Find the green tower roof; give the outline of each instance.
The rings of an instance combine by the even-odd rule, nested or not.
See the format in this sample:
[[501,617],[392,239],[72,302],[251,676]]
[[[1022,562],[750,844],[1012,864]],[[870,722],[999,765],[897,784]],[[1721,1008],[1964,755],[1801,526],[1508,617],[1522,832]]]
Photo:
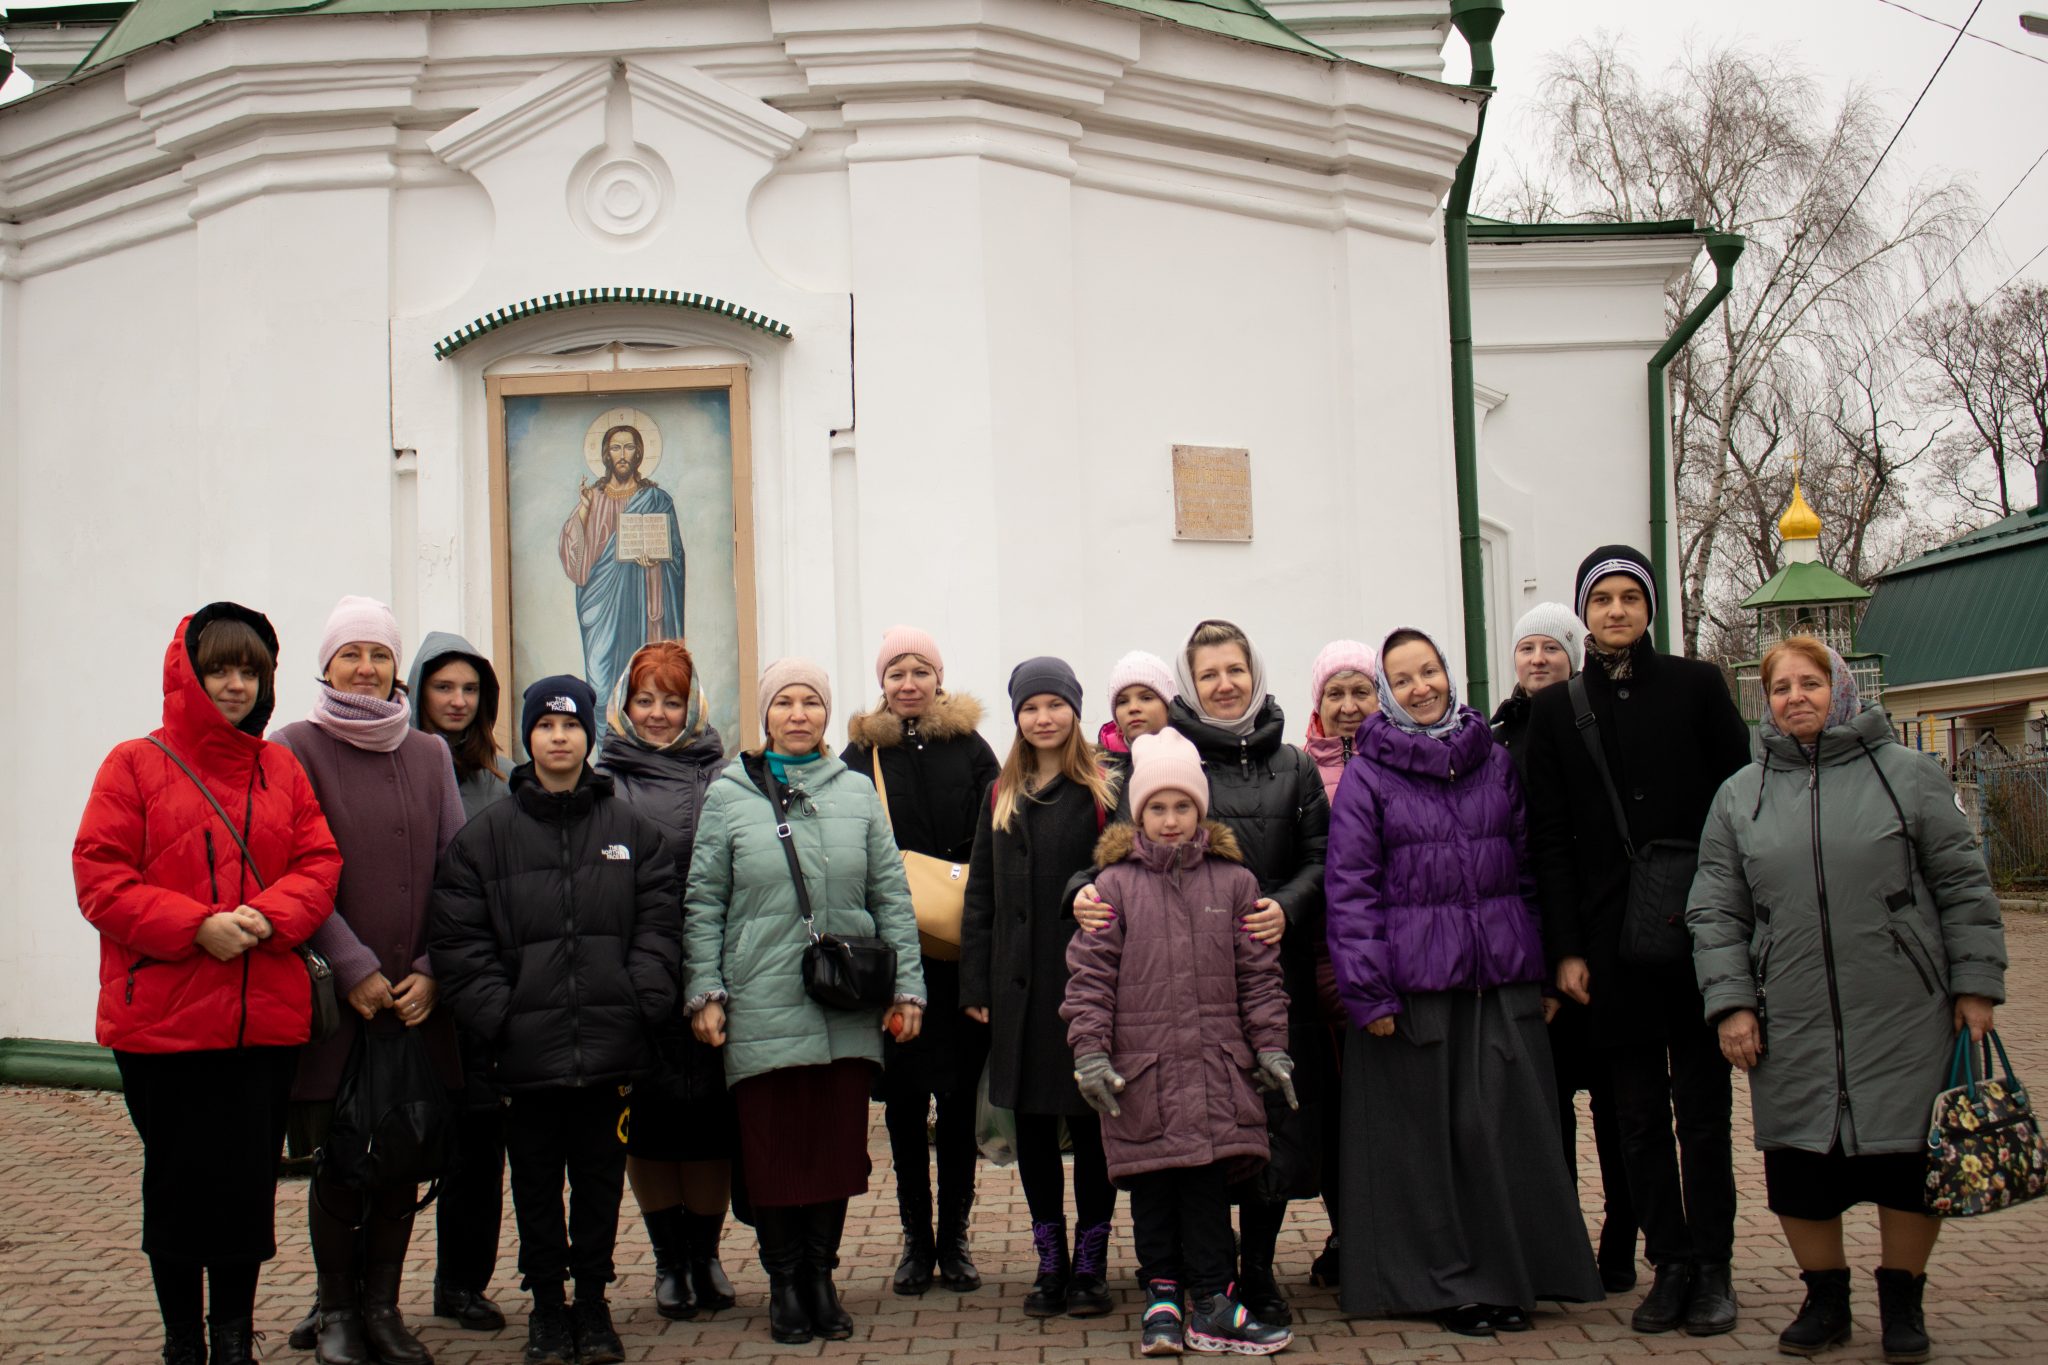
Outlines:
[[1787,564],[1742,602],[1742,608],[1858,602],[1869,599],[1872,594],[1819,562],[1795,562]]

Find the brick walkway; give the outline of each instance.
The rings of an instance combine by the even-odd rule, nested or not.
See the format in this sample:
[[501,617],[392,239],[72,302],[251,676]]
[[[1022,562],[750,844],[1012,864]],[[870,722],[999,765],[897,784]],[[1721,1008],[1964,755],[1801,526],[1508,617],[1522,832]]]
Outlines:
[[[873,1134],[877,1191],[853,1206],[841,1279],[858,1331],[851,1342],[778,1348],[767,1336],[759,1270],[745,1228],[728,1233],[726,1262],[741,1292],[742,1308],[699,1323],[664,1323],[648,1305],[648,1248],[628,1193],[614,1300],[631,1361],[796,1357],[907,1365],[1136,1359],[1134,1294],[1124,1292],[1119,1314],[1092,1322],[1027,1320],[1018,1306],[1030,1276],[1028,1221],[1013,1168],[984,1171],[975,1247],[989,1284],[972,1296],[935,1291],[920,1300],[895,1299],[887,1290],[897,1244],[878,1109]],[[117,1095],[0,1090],[0,1361],[100,1364],[155,1361],[158,1323],[138,1245],[139,1152]],[[1605,1304],[1542,1313],[1535,1332],[1490,1343],[1455,1337],[1417,1321],[1347,1321],[1335,1312],[1333,1292],[1306,1288],[1306,1269],[1327,1228],[1320,1207],[1297,1204],[1281,1245],[1282,1268],[1301,1320],[1291,1358],[1382,1363],[1430,1361],[1776,1361],[1774,1338],[1797,1304],[1800,1289],[1763,1199],[1760,1160],[1747,1146],[1746,1087],[1738,1083],[1738,1173],[1743,1201],[1736,1268],[1745,1319],[1735,1335],[1716,1339],[1634,1338],[1625,1324],[1640,1291]],[[2048,1201],[1952,1229],[1935,1255],[1927,1309],[1938,1358],[2048,1360]],[[2001,1032],[2028,1075],[2048,1075],[2048,918],[2018,916],[2008,925],[2015,1006],[2001,1013]],[[284,1349],[282,1335],[310,1299],[312,1272],[302,1233],[303,1183],[290,1181],[279,1198],[282,1253],[265,1274],[257,1312],[275,1360],[301,1359]],[[443,1365],[519,1360],[525,1307],[513,1285],[509,1232],[495,1292],[514,1322],[494,1339],[427,1322],[421,1332]],[[1867,1209],[1850,1217],[1859,1322],[1855,1343],[1829,1361],[1876,1360],[1875,1221]],[[409,1315],[424,1313],[431,1274],[431,1236],[416,1244],[405,1300]],[[1115,1247],[1114,1272],[1127,1283],[1130,1263],[1127,1241]]]

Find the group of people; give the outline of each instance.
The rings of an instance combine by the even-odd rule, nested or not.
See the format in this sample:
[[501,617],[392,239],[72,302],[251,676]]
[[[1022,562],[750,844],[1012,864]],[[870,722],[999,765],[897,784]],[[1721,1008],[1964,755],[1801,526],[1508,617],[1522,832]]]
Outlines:
[[[1940,1224],[1924,1211],[1926,1119],[1957,1031],[1983,1036],[2003,995],[2004,937],[1984,862],[1940,768],[1903,748],[1825,644],[1792,638],[1762,660],[1769,707],[1754,745],[1716,668],[1654,650],[1655,580],[1641,553],[1608,545],[1581,565],[1575,605],[1543,604],[1515,626],[1516,687],[1490,720],[1460,703],[1452,659],[1423,629],[1332,643],[1315,659],[1305,739],[1291,744],[1260,653],[1236,624],[1204,620],[1170,661],[1137,651],[1116,662],[1092,741],[1075,671],[1052,656],[1018,663],[1007,684],[1015,735],[1000,761],[931,634],[898,626],[876,654],[877,700],[831,749],[832,691],[824,669],[795,658],[770,664],[756,689],[762,744],[727,758],[684,643],[647,644],[604,700],[573,675],[527,688],[517,730],[529,760],[503,773],[492,665],[460,638],[430,634],[401,686],[399,628],[381,603],[344,598],[325,629],[315,710],[267,740],[279,642],[260,613],[218,602],[182,622],[166,656],[164,726],[101,765],[74,850],[81,909],[103,938],[98,1037],[114,1050],[144,1152],[143,1232],[172,1365],[250,1361],[257,1269],[275,1252],[274,1174],[287,1127],[318,1148],[358,1035],[415,1028],[458,1103],[459,1159],[440,1184],[434,1314],[483,1331],[505,1324],[489,1291],[509,1163],[531,1365],[594,1365],[623,1358],[608,1302],[619,1208],[630,1182],[653,1246],[655,1310],[682,1319],[735,1304],[718,1248],[729,1209],[755,1228],[776,1342],[844,1339],[855,1329],[833,1282],[849,1200],[869,1188],[868,1104],[883,1103],[904,1243],[893,1292],[973,1291],[978,1092],[1010,1113],[1038,1267],[1021,1305],[1033,1317],[1110,1312],[1116,1199],[1127,1192],[1144,1355],[1282,1350],[1294,1315],[1274,1257],[1290,1200],[1321,1197],[1333,1230],[1307,1271],[1353,1315],[1422,1316],[1474,1337],[1527,1330],[1540,1301],[1588,1302],[1635,1286],[1640,1242],[1655,1277],[1632,1317],[1637,1332],[1727,1333],[1736,1323],[1731,1067],[1748,1073],[1768,1192],[1808,1290],[1779,1348],[1813,1355],[1852,1330],[1842,1213],[1876,1202],[1883,1246],[1876,1280],[1887,1360],[1925,1360],[1924,1272]],[[418,1191],[351,1192],[316,1174],[306,1205],[318,1300],[291,1338],[325,1365],[428,1362],[397,1306]],[[1604,1215],[1594,1250],[1576,1194],[1575,1093],[1589,1091]],[[330,965],[349,1023],[313,1045],[305,946]],[[905,857],[951,869],[958,921],[913,896]],[[817,980],[859,956],[860,991]]]

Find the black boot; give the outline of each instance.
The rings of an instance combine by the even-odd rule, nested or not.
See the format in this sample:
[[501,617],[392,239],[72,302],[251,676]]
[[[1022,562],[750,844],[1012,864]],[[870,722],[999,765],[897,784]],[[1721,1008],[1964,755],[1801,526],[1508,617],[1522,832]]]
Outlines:
[[1851,1279],[1849,1269],[1841,1269],[1801,1272],[1800,1277],[1807,1287],[1806,1297],[1797,1316],[1778,1337],[1778,1349],[1781,1354],[1811,1357],[1832,1346],[1845,1343],[1850,1339],[1852,1320],[1850,1301]]
[[1258,1321],[1270,1327],[1284,1327],[1292,1323],[1291,1306],[1278,1285],[1273,1266],[1278,1234],[1285,1217],[1286,1204],[1247,1201],[1240,1206],[1240,1266],[1236,1299]]
[[754,1206],[753,1212],[761,1263],[769,1278],[769,1323],[773,1340],[781,1344],[806,1344],[813,1339],[812,1323],[796,1281],[804,1259],[799,1228],[804,1209],[789,1207]]
[[1673,1330],[1684,1320],[1691,1293],[1693,1267],[1690,1261],[1675,1261],[1655,1265],[1652,1286],[1632,1315],[1631,1324],[1634,1331],[1644,1334],[1659,1334]]
[[798,1278],[800,1293],[804,1300],[815,1335],[826,1340],[843,1340],[852,1336],[853,1322],[838,1300],[831,1273],[839,1266],[839,1253],[848,1201],[835,1200],[807,1206],[803,1239],[803,1267]]
[[601,1289],[594,1288],[588,1293],[579,1283],[571,1313],[572,1332],[577,1354],[578,1365],[613,1365],[624,1360],[623,1347],[610,1317],[608,1301]]
[[971,1191],[964,1196],[941,1194],[936,1246],[938,1268],[941,1280],[947,1289],[962,1292],[980,1289],[982,1278],[971,1256],[969,1241],[969,1225],[974,1199]]
[[323,1270],[318,1274],[319,1318],[315,1347],[318,1365],[372,1365],[372,1357],[365,1333],[358,1287],[350,1267],[336,1273]]
[[533,1301],[528,1324],[528,1338],[523,1357],[525,1365],[576,1365],[577,1355],[573,1325],[562,1281],[529,1281]]
[[682,1214],[688,1269],[698,1309],[707,1314],[736,1306],[736,1293],[721,1263],[718,1251],[725,1217],[721,1213],[699,1214],[686,1211]]
[[691,1320],[697,1315],[698,1307],[693,1285],[687,1273],[683,1208],[679,1206],[642,1214],[655,1262],[654,1288],[655,1304],[658,1315],[668,1320]]
[[1339,1234],[1333,1230],[1327,1237],[1323,1249],[1311,1263],[1310,1280],[1311,1286],[1335,1288],[1341,1284],[1341,1243]]
[[921,1296],[932,1287],[937,1257],[937,1248],[932,1226],[932,1211],[929,1186],[917,1178],[921,1172],[899,1170],[898,1203],[903,1235],[903,1252],[891,1280],[892,1291],[898,1296]]
[[165,1341],[160,1355],[165,1365],[207,1365],[207,1337],[204,1330],[196,1325],[173,1328],[167,1325],[165,1331]]
[[1732,1266],[1724,1261],[1696,1265],[1684,1322],[1685,1333],[1692,1336],[1708,1336],[1724,1334],[1733,1330],[1738,1318],[1737,1298],[1732,1283]]
[[1875,1272],[1883,1328],[1882,1345],[1886,1365],[1915,1365],[1928,1359],[1931,1353],[1931,1344],[1925,1329],[1923,1302],[1926,1277],[1905,1271],[1879,1267]]
[[1109,1222],[1077,1229],[1074,1242],[1072,1276],[1068,1292],[1067,1313],[1079,1319],[1103,1316],[1113,1308],[1114,1302],[1106,1282],[1107,1248],[1111,1229]]
[[317,1343],[320,1307],[317,1296],[303,1317],[294,1324],[287,1334],[287,1348],[296,1351],[312,1351]]
[[432,1365],[432,1356],[406,1326],[397,1304],[413,1220],[411,1213],[395,1219],[380,1212],[373,1214],[365,1228],[364,1263],[362,1273],[362,1316],[364,1335],[381,1365]]
[[506,1322],[502,1309],[483,1293],[460,1288],[436,1279],[433,1292],[433,1316],[454,1321],[465,1330],[480,1332],[495,1332],[504,1328]]
[[1033,1243],[1039,1257],[1038,1275],[1023,1304],[1024,1314],[1034,1317],[1048,1317],[1062,1314],[1066,1311],[1071,1268],[1067,1239],[1067,1225],[1063,1219],[1055,1222],[1034,1222],[1032,1226]]
[[252,1318],[223,1320],[209,1316],[208,1321],[212,1365],[254,1365],[254,1334]]
[[1602,1224],[1597,1259],[1598,1270],[1604,1287],[1609,1294],[1624,1293],[1634,1288],[1637,1281],[1636,1244],[1637,1239],[1635,1226],[1609,1216]]

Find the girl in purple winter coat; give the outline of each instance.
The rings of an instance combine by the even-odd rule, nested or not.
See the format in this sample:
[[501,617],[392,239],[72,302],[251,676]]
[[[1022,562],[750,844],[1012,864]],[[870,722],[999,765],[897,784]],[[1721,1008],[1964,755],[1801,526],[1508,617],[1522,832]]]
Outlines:
[[1544,964],[1521,790],[1510,758],[1478,712],[1460,705],[1442,650],[1420,630],[1400,629],[1388,636],[1380,651],[1379,712],[1365,721],[1334,801],[1326,875],[1329,951],[1350,1029],[1344,1049],[1342,1182],[1338,1213],[1342,1307],[1351,1315],[1435,1315],[1446,1329],[1470,1335],[1526,1330],[1537,1299],[1592,1301],[1604,1297],[1566,1166],[1556,1158],[1557,1104],[1541,994]]
[[1235,1262],[1228,1190],[1263,1167],[1270,1156],[1261,1088],[1280,1090],[1293,1105],[1292,1062],[1287,1053],[1288,1001],[1276,949],[1240,926],[1261,895],[1228,827],[1207,820],[1208,786],[1199,753],[1187,738],[1171,730],[1136,737],[1129,790],[1133,821],[1106,829],[1096,848],[1097,885],[1120,914],[1099,933],[1074,935],[1065,952],[1070,975],[1063,1007],[1080,1095],[1099,1113],[1108,1175],[1130,1193],[1140,1281],[1149,1289],[1140,1349],[1145,1356],[1196,1351],[1264,1355],[1286,1347],[1292,1333],[1251,1317],[1230,1283]]

